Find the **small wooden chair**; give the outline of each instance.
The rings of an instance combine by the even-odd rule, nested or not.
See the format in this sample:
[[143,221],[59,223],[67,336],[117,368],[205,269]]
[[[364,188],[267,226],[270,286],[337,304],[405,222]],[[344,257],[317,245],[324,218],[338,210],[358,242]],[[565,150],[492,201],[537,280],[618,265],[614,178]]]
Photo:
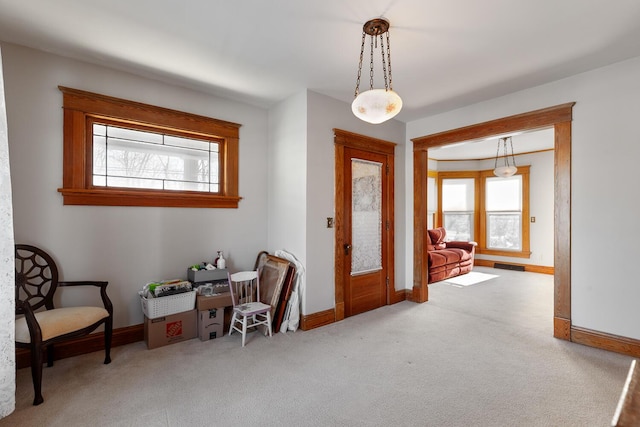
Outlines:
[[[246,335],[248,327],[256,327],[263,324],[266,328],[269,336],[272,336],[271,313],[271,306],[259,301],[253,301],[254,297],[256,300],[260,294],[259,285],[259,275],[257,271],[243,271],[232,274],[228,273],[229,287],[233,304],[233,311],[229,333],[230,336],[235,329],[242,334],[242,347],[245,346]],[[252,323],[247,323],[249,319]],[[236,326],[237,323],[240,327]]]
[[[47,366],[53,366],[53,348],[54,344],[90,333],[104,323],[105,365],[111,362],[110,354],[113,319],[113,306],[106,293],[107,281],[87,281],[59,282],[57,266],[52,257],[43,250],[32,245],[16,244],[15,249],[15,258],[16,310],[15,335],[16,347],[30,349],[32,378],[35,393],[33,404],[38,405],[43,402],[41,390],[43,355],[45,348],[47,352]],[[58,286],[95,286],[100,288],[100,294],[104,307],[78,307],[54,308],[54,295]]]

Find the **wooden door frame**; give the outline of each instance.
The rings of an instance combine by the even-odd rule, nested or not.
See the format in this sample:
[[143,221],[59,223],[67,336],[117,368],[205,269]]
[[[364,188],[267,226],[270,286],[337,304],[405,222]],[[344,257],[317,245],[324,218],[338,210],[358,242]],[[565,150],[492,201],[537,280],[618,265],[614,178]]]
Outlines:
[[547,108],[412,139],[413,145],[414,179],[414,277],[411,299],[416,302],[428,302],[428,274],[427,251],[423,251],[427,226],[427,199],[428,149],[463,141],[494,136],[513,132],[546,128],[553,126],[555,137],[554,166],[555,183],[554,194],[554,337],[571,341],[571,254],[570,250],[571,212],[571,131],[572,109],[576,102],[572,102]]
[[334,129],[335,161],[335,229],[334,266],[335,302],[335,322],[345,319],[345,306],[344,297],[345,293],[344,272],[345,267],[343,254],[344,238],[344,221],[346,213],[343,206],[344,194],[344,152],[346,147],[386,155],[389,168],[387,183],[388,198],[387,215],[389,219],[389,231],[386,235],[387,252],[386,257],[387,272],[389,279],[389,283],[387,287],[386,304],[391,304],[398,301],[395,291],[394,240],[394,231],[395,227],[394,212],[394,154],[396,143],[370,137],[338,129]]

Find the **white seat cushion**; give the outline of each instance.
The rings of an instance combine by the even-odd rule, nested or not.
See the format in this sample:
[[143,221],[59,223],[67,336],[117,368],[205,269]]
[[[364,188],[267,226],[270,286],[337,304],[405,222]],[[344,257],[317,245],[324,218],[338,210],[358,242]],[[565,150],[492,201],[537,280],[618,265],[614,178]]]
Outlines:
[[[106,309],[99,307],[69,307],[42,311],[34,314],[41,328],[43,341],[75,331],[85,328],[105,318],[109,315]],[[15,329],[16,327],[15,341],[22,343],[30,343],[30,337],[28,327],[24,317],[20,317],[15,319]]]

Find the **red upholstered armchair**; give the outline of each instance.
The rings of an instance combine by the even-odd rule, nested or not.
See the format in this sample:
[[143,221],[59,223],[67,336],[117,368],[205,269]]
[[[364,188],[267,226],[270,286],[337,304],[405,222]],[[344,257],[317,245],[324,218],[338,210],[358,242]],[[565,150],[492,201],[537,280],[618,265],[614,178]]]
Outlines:
[[476,242],[453,241],[445,242],[446,230],[442,227],[434,229],[427,230],[426,248],[428,252],[428,284],[470,272],[473,268]]

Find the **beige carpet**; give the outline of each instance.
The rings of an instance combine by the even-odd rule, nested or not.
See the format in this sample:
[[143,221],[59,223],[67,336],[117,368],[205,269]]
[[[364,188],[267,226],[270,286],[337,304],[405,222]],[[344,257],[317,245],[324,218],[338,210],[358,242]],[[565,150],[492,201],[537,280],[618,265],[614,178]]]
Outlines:
[[59,361],[44,370],[43,392],[45,403],[34,408],[31,404],[33,397],[29,369],[17,371],[17,411],[0,422],[0,426],[437,426],[608,426],[614,411],[632,358],[552,338],[553,276],[480,268],[474,270],[500,276],[476,286],[455,287],[440,283],[430,285],[430,302],[423,304],[405,302],[386,307],[307,332],[279,333],[270,339],[256,333],[250,334],[246,348],[241,348],[239,334],[201,343],[198,339],[149,351],[142,342],[114,349],[111,365],[102,365],[102,352]]

